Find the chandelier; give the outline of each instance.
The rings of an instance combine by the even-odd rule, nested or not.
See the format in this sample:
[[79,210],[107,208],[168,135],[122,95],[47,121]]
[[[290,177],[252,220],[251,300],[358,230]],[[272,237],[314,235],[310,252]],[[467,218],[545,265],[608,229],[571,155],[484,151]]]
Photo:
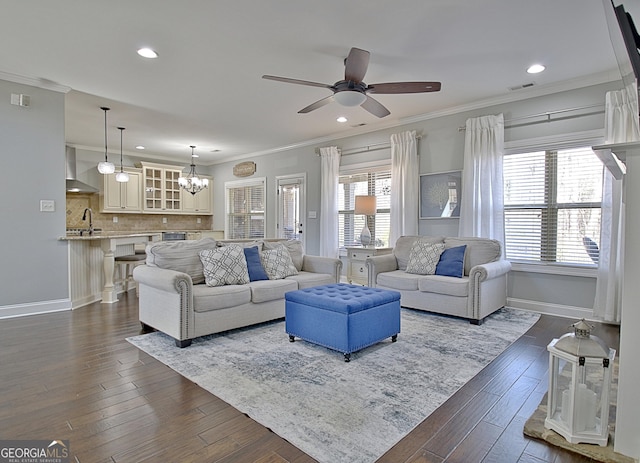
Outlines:
[[115,172],[115,165],[107,160],[107,154],[107,112],[111,109],[107,107],[101,107],[100,109],[104,111],[105,131],[105,160],[98,163],[97,169],[100,173],[105,175],[107,174],[111,174]]
[[194,154],[194,150],[196,146],[192,145],[190,147],[192,151],[190,169],[189,174],[185,177],[183,176],[179,177],[178,182],[179,186],[184,190],[194,195],[199,192],[203,189],[208,187],[209,181],[206,179],[199,177],[196,171],[194,160],[194,158],[198,156]]

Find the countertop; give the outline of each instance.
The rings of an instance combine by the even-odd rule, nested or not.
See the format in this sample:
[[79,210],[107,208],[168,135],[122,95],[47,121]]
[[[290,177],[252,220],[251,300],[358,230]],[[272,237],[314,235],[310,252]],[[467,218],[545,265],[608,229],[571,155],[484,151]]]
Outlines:
[[58,238],[59,240],[74,241],[101,240],[105,239],[122,238],[145,237],[156,237],[160,238],[162,233],[160,232],[138,232],[134,233],[128,232],[123,232],[106,231],[88,235],[80,235],[76,234],[70,235],[66,235]]

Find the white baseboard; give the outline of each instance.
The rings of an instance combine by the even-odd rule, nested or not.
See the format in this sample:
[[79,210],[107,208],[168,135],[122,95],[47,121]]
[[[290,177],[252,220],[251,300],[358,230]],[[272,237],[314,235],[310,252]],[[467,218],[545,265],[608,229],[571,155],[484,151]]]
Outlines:
[[552,315],[580,319],[584,318],[589,319],[593,319],[593,309],[580,307],[562,305],[514,298],[507,298],[507,306],[519,309],[521,309]]
[[39,302],[2,306],[0,308],[0,319],[47,313],[57,312],[71,310],[71,301],[68,299],[60,299],[62,300],[43,301]]
[[96,294],[98,295],[93,295],[84,297],[77,300],[72,301],[72,305],[71,308],[75,310],[76,309],[80,308],[98,301],[101,301],[101,294]]

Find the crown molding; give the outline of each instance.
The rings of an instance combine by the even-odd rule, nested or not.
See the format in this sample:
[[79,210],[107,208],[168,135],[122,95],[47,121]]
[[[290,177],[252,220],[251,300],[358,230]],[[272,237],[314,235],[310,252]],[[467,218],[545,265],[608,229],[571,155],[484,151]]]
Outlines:
[[62,93],[68,93],[71,89],[71,87],[65,86],[45,79],[23,76],[2,71],[0,71],[0,80],[2,80],[17,83]]

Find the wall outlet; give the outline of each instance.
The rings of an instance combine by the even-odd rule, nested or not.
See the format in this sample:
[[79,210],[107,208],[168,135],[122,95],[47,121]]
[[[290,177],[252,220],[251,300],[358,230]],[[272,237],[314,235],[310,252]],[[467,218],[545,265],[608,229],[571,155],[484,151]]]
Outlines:
[[43,212],[55,212],[55,201],[53,200],[40,200],[40,211]]
[[309,211],[308,216],[309,219],[316,219],[317,217],[317,211]]
[[169,223],[168,222],[168,219],[165,217],[162,218],[162,223],[165,224]]
[[200,217],[199,216],[196,220],[197,225],[198,224],[202,224],[200,223],[202,222]]
[[112,221],[113,219],[113,223],[118,223],[118,218],[117,216],[113,216]]

